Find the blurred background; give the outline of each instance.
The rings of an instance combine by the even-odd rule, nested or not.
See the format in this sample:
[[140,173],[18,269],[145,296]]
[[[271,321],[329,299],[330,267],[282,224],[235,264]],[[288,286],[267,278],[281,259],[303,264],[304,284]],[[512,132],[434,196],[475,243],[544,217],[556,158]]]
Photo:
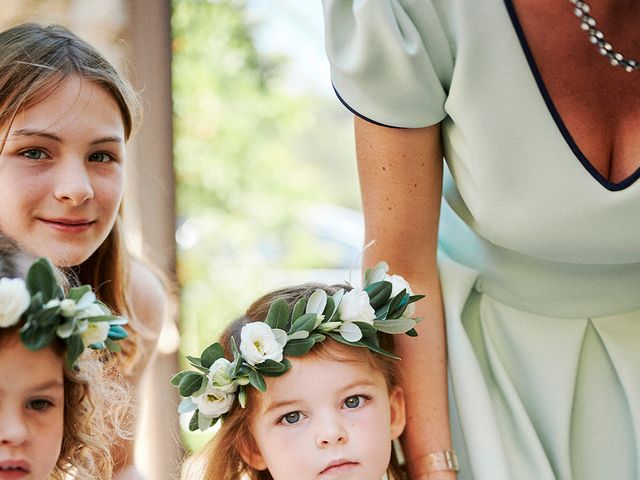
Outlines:
[[167,380],[182,365],[179,359],[182,354],[197,355],[258,296],[280,286],[312,280],[357,283],[363,231],[353,147],[351,115],[334,98],[324,53],[321,1],[266,0],[3,0],[0,18],[2,28],[25,21],[63,24],[97,47],[130,78],[144,99],[145,123],[129,147],[127,203],[128,242],[137,253],[153,261],[178,282],[180,301],[177,317],[168,319],[158,347],[158,359],[148,377],[141,423],[142,439],[136,453],[141,468],[151,479],[177,478],[182,457],[199,450],[212,434],[190,433],[176,425],[176,393]]

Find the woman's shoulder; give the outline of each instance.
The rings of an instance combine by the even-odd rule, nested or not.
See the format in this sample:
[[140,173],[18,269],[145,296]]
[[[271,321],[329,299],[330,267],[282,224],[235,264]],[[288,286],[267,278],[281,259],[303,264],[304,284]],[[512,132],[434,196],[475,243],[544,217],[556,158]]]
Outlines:
[[139,323],[144,326],[144,331],[157,340],[161,330],[168,307],[169,299],[167,284],[162,273],[147,263],[139,259],[133,259],[130,265],[129,296],[134,316]]

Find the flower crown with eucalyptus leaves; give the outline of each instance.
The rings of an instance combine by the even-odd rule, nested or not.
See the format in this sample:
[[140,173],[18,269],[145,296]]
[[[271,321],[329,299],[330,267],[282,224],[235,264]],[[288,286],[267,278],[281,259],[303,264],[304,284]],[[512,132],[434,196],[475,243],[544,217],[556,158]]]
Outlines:
[[25,347],[33,351],[39,350],[48,346],[56,339],[62,340],[66,348],[66,367],[77,369],[76,361],[85,348],[104,349],[114,352],[121,351],[116,341],[127,337],[127,333],[122,326],[127,323],[127,319],[112,315],[110,310],[97,299],[90,286],[86,285],[70,288],[66,294],[58,283],[52,266],[46,258],[39,258],[30,267],[25,280],[21,278],[0,278],[0,328],[12,327],[22,320],[25,322],[19,331],[20,338]]
[[187,360],[196,370],[179,371],[171,380],[183,398],[178,408],[179,413],[194,412],[189,423],[189,430],[206,430],[229,413],[236,399],[243,409],[247,400],[245,386],[250,385],[262,392],[267,389],[263,376],[274,377],[285,374],[292,366],[285,356],[300,356],[305,354],[317,343],[323,342],[327,337],[343,344],[367,348],[373,352],[393,358],[398,358],[380,347],[376,333],[418,335],[414,328],[419,319],[414,317],[415,309],[413,303],[425,296],[413,294],[408,283],[399,275],[387,275],[388,267],[384,261],[365,272],[363,290],[338,291],[331,296],[321,289],[317,289],[307,298],[300,298],[291,312],[286,301],[281,298],[273,302],[264,321],[251,322],[241,328],[239,348],[231,336],[232,361],[226,360],[222,344],[215,343],[206,348],[199,358],[187,356]]

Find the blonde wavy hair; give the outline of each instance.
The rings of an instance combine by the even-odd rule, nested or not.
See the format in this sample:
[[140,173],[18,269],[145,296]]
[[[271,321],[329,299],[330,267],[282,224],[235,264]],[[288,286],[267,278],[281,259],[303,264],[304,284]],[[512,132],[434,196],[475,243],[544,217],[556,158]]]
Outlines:
[[[78,77],[97,84],[114,98],[121,112],[125,131],[125,141],[131,137],[141,116],[140,102],[132,87],[96,49],[64,27],[57,25],[44,26],[25,23],[0,32],[0,129],[5,130],[0,146],[1,153],[8,130],[18,112],[40,102],[71,77]],[[129,373],[141,355],[142,338],[150,335],[136,318],[128,293],[129,287],[129,270],[132,261],[124,240],[121,206],[114,226],[103,244],[83,263],[72,269],[81,284],[94,285],[98,297],[118,314],[130,319],[129,327],[135,332],[123,342],[123,354],[118,356],[118,360],[125,373]]]
[[[251,430],[258,403],[255,396],[260,394],[253,388],[247,388],[247,408],[242,408],[236,402],[224,420],[219,430],[205,448],[202,454],[205,464],[203,480],[274,480],[268,470],[257,470],[247,464],[241,455],[241,451],[251,451],[257,448]],[[308,298],[315,289],[321,288],[331,295],[341,288],[351,290],[349,285],[328,285],[312,283],[276,290],[261,297],[251,305],[245,314],[231,323],[221,336],[220,342],[226,352],[231,352],[231,337],[240,344],[240,331],[246,324],[264,320],[271,305],[279,298],[286,300],[291,310],[299,298]],[[400,383],[400,369],[396,360],[374,353],[365,348],[354,348],[353,352],[357,357],[357,361],[365,362],[384,375],[389,390]],[[344,361],[343,354],[334,340],[329,339],[317,344],[305,355]],[[393,479],[401,480],[405,477],[399,465],[396,455],[392,453],[388,472]],[[380,345],[387,351],[393,351],[393,339],[391,335],[379,334]]]

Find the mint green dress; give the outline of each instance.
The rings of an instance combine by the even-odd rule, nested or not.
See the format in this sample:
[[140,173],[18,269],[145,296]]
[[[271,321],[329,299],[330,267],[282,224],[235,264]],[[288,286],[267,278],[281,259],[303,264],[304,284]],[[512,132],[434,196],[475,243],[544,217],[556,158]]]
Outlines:
[[601,177],[573,141],[545,88],[509,0],[324,0],[327,51],[331,64],[332,81],[339,98],[351,111],[375,123],[397,127],[421,127],[441,122],[446,166],[440,229],[440,270],[447,326],[454,445],[461,459],[460,479],[515,480],[630,480],[640,478],[640,181],[640,170],[616,185]]

